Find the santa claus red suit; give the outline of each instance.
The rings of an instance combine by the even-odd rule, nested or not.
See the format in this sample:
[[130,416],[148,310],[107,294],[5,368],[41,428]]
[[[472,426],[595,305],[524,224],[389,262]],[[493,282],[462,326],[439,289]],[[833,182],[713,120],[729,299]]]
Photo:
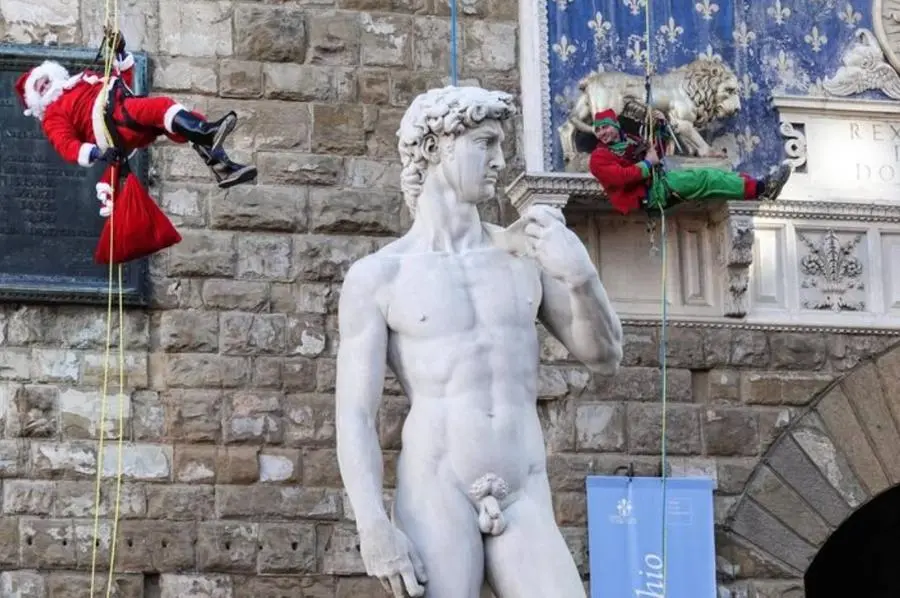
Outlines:
[[103,77],[88,69],[73,76],[58,62],[47,61],[20,76],[16,83],[16,90],[25,108],[25,114],[35,117],[40,123],[50,143],[65,161],[87,167],[102,159],[106,161],[152,144],[161,135],[177,143],[191,142],[215,174],[221,188],[227,188],[256,178],[256,167],[237,164],[229,159],[222,145],[237,123],[236,113],[231,112],[216,122],[209,122],[201,115],[184,107],[173,99],[165,96],[139,97],[132,96],[134,56],[122,47],[114,62],[109,84],[105,86]]
[[[101,160],[109,165],[97,185],[97,197],[103,205],[99,214],[106,217],[112,216],[115,226],[108,220],[95,253],[95,260],[101,263],[122,263],[152,254],[180,241],[181,237],[128,167],[127,156],[164,136],[176,143],[190,143],[212,171],[222,189],[256,179],[256,168],[232,162],[222,146],[236,125],[237,115],[232,111],[216,122],[208,122],[201,114],[188,110],[170,97],[137,97],[132,94],[134,58],[125,48],[124,39],[116,32],[109,49],[114,55],[109,81],[92,71],[86,70],[73,76],[58,62],[48,61],[19,76],[16,89],[26,113],[38,120],[49,142],[65,161],[87,167]],[[113,189],[123,176],[127,175],[121,189]]]

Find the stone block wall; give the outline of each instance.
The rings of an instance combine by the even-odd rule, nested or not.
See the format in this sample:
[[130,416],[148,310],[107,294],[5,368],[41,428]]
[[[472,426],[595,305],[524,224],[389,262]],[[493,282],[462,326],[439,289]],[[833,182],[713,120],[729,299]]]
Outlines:
[[[102,411],[106,309],[74,306],[2,305],[0,311],[0,596],[27,598],[87,597],[94,537],[100,564],[110,555],[119,425],[126,431],[115,581],[119,598],[352,598],[384,595],[378,583],[363,576],[350,506],[341,488],[334,448],[333,397],[337,299],[341,278],[352,261],[391,240],[410,223],[400,196],[395,130],[414,94],[448,82],[449,10],[441,0],[298,0],[276,3],[193,0],[120,0],[123,30],[132,48],[151,53],[153,93],[167,93],[213,116],[235,108],[242,121],[232,140],[237,158],[255,161],[261,171],[257,185],[221,192],[191,150],[163,143],[152,151],[153,193],[184,235],[183,243],[152,259],[153,303],[149,310],[129,310],[124,323],[126,392],[120,405],[116,368],[109,375],[107,411]],[[669,445],[673,474],[700,473],[716,478],[718,520],[727,523],[761,457],[821,390],[843,373],[895,341],[891,337],[715,328],[677,328],[671,331]],[[551,339],[544,338],[540,410],[545,429],[557,517],[583,572],[587,573],[584,476],[614,473],[633,463],[637,474],[655,475],[659,472],[660,416],[656,329],[628,325],[624,368],[612,379],[592,378]],[[470,0],[462,3],[460,62],[462,80],[515,92],[518,87],[516,0]],[[26,3],[0,3],[0,41],[16,43],[98,44],[105,4],[97,0],[45,0],[37,10]],[[797,597],[796,572],[761,557],[734,535],[721,535],[720,568],[723,591],[739,597]],[[379,423],[389,486],[406,406],[395,381],[388,379]],[[99,535],[93,530],[94,478],[99,467],[104,474]],[[520,134],[508,135],[508,178],[521,170]],[[503,202],[481,206],[487,220],[503,221]],[[105,576],[99,577],[97,596],[105,596]]]

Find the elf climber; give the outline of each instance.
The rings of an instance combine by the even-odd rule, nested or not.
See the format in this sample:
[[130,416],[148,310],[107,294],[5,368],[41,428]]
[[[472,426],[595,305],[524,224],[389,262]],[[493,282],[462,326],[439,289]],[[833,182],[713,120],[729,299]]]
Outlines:
[[624,214],[637,210],[645,200],[650,207],[667,207],[670,195],[681,201],[728,200],[747,200],[770,201],[777,198],[793,171],[787,163],[781,163],[772,175],[757,179],[743,173],[735,173],[712,168],[687,168],[660,173],[651,181],[651,172],[660,162],[657,148],[648,146],[640,139],[622,131],[616,114],[612,109],[595,113],[593,128],[599,143],[590,156],[589,169],[603,187],[614,209]]
[[[104,113],[103,75],[87,70],[72,76],[59,62],[47,61],[20,76],[16,83],[16,91],[25,109],[25,114],[36,118],[52,146],[65,161],[88,167],[99,161],[111,163],[135,150],[148,146],[162,135],[177,143],[190,142],[211,169],[223,189],[255,179],[257,172],[255,166],[238,164],[230,160],[222,146],[226,138],[234,129],[238,118],[232,111],[216,122],[209,122],[198,113],[188,110],[167,96],[137,97],[132,94],[134,56],[125,50],[125,39],[117,33],[113,44],[115,59],[108,89],[109,101]],[[105,133],[105,123],[109,129],[111,145]]]

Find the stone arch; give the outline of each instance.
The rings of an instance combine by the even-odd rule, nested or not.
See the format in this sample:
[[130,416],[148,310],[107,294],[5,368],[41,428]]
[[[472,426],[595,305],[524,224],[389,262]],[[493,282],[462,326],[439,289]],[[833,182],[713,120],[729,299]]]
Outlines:
[[[773,595],[803,596],[803,577],[830,537],[846,522],[856,524],[867,517],[862,514],[889,499],[900,500],[900,344],[895,344],[883,353],[864,361],[812,398],[804,411],[771,446],[751,475],[742,494],[729,510],[717,542],[721,568],[742,566],[753,570],[732,571],[737,577],[792,581],[782,586],[786,592]],[[853,513],[861,514],[851,521]]]

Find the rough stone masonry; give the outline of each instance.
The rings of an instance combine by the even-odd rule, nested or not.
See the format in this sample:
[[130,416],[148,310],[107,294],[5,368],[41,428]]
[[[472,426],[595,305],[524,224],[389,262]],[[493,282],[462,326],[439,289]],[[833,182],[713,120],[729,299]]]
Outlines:
[[[153,192],[184,235],[184,242],[152,260],[153,308],[127,313],[124,477],[115,580],[117,598],[352,598],[384,595],[378,582],[366,578],[357,551],[352,511],[341,489],[334,448],[333,398],[337,292],[350,262],[387,242],[409,224],[400,195],[395,133],[401,114],[415,93],[448,82],[449,10],[442,0],[297,0],[275,3],[217,0],[120,0],[123,30],[131,47],[151,54],[153,86],[213,115],[234,106],[243,121],[233,138],[239,158],[259,164],[259,184],[223,192],[211,185],[189,150],[166,145],[153,149]],[[113,439],[120,423],[116,386],[112,387],[106,420],[101,422],[100,395],[105,337],[104,310],[75,306],[3,305],[0,309],[0,472],[0,597],[79,598],[87,597],[93,535],[93,481],[101,455],[107,484],[101,498],[100,558],[108,563],[116,457],[114,441],[98,455],[98,438]],[[893,342],[890,338],[726,329],[673,329],[671,344],[671,453],[674,473],[698,472],[716,477],[718,517],[724,523],[760,458],[814,396],[838,376]],[[659,416],[655,329],[628,326],[624,369],[613,380],[592,379],[549,339],[544,342],[540,411],[545,425],[557,516],[580,566],[587,576],[584,475],[611,472],[633,461],[639,474],[658,474]],[[460,42],[462,80],[514,92],[518,90],[516,0],[472,0],[463,4]],[[104,1],[44,0],[39,4],[0,0],[0,42],[97,46],[102,33]],[[719,551],[723,597],[801,596],[797,570],[773,561],[738,537],[722,532]],[[388,380],[379,425],[389,484],[406,406],[395,381]],[[508,136],[509,177],[522,169],[516,132]],[[488,220],[503,221],[502,203],[482,206]]]

